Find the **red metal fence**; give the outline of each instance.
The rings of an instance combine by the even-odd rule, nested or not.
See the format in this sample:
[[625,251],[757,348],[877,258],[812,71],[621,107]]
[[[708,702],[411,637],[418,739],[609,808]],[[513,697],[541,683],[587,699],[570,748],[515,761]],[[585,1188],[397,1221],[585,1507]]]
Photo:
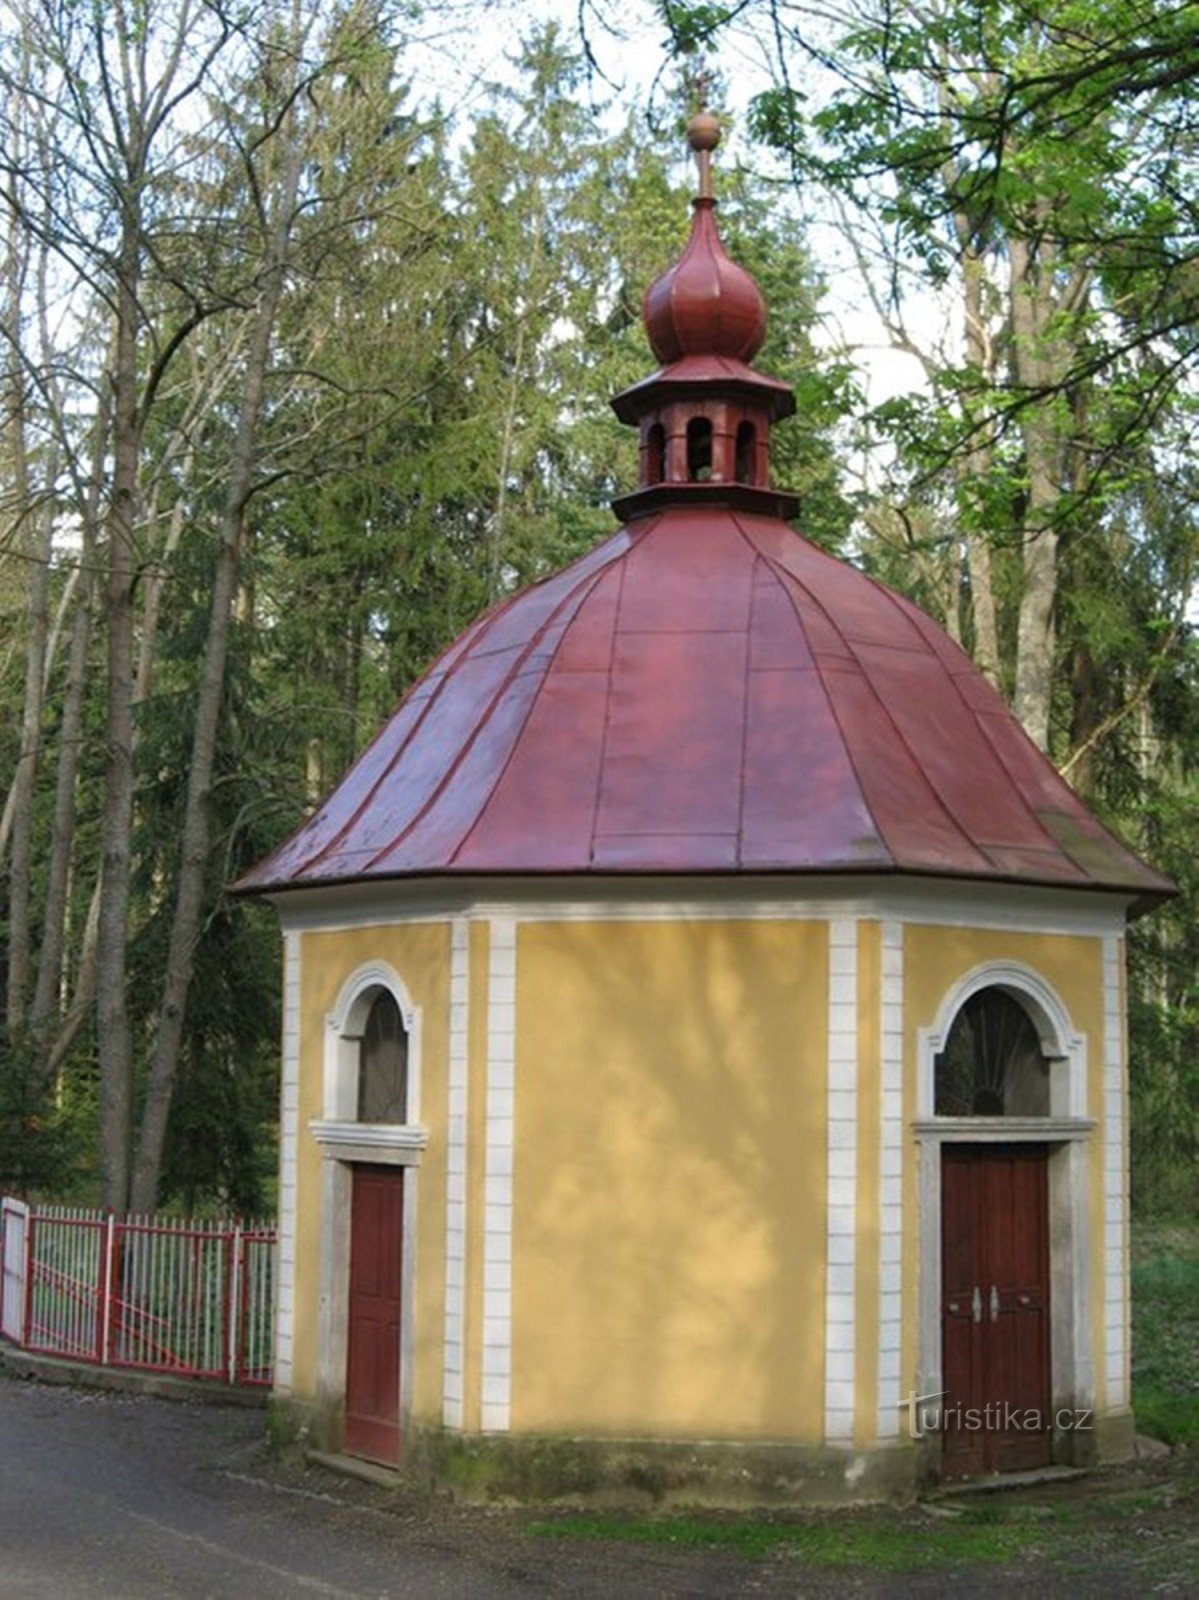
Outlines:
[[277,1235],[273,1225],[225,1221],[207,1222],[132,1216],[120,1220],[103,1212],[55,1207],[28,1208],[5,1199],[2,1216],[4,1272],[0,1297],[0,1329],[25,1349],[79,1361],[243,1384],[271,1384]]

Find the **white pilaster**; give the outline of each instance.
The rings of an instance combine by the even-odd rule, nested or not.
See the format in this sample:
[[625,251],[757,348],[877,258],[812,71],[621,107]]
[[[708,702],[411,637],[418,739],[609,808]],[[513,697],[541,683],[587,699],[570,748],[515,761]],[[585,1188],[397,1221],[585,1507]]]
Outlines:
[[900,1406],[902,1302],[903,1148],[903,926],[897,921],[883,921],[881,933],[881,1013],[880,1226],[878,1393],[878,1436],[880,1440],[898,1438],[901,1426]]
[[1103,938],[1103,949],[1104,1173],[1104,1348],[1103,1353],[1108,1407],[1126,1407],[1130,1401],[1129,1365],[1130,1351],[1126,1270],[1128,1193],[1126,1083],[1123,1043],[1121,956],[1119,940],[1113,934]]
[[280,1165],[278,1214],[279,1222],[274,1373],[274,1391],[285,1394],[291,1391],[293,1371],[294,1297],[297,1200],[297,1164],[299,1121],[300,1011],[300,933],[288,931],[283,938],[283,1008],[281,1054]]
[[516,926],[513,917],[496,917],[490,922],[485,1180],[484,1185],[482,1397],[481,1424],[483,1431],[507,1431],[510,1423],[511,1363],[511,1274],[515,1064]]
[[467,1242],[466,1220],[468,1077],[469,926],[460,916],[452,921],[449,1017],[449,1047],[447,1137],[446,1261],[443,1402],[443,1423],[449,1429],[463,1428],[465,1352],[464,1331]]
[[827,1261],[824,1426],[827,1444],[853,1444],[855,1389],[855,1311],[857,1143],[858,1003],[857,920],[849,917],[834,919],[829,923],[827,1141]]

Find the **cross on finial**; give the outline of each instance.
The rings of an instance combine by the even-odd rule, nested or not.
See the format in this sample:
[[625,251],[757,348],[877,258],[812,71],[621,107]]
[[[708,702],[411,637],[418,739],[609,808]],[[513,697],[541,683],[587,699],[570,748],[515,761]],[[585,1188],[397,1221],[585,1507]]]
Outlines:
[[708,109],[708,97],[711,84],[711,74],[701,69],[694,74],[691,83],[697,109],[687,126],[687,139],[696,159],[699,181],[699,198],[712,199],[711,166],[711,154],[720,142],[721,132],[719,120]]

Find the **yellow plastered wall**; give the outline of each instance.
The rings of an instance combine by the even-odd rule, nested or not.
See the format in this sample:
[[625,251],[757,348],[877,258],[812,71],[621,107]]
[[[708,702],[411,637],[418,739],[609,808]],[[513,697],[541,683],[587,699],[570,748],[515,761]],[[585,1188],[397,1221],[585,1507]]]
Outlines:
[[417,1421],[436,1423],[442,1418],[446,1197],[445,1169],[448,1048],[450,925],[438,923],[303,934],[301,944],[300,1059],[293,1390],[300,1398],[317,1396],[317,1338],[323,1184],[322,1159],[308,1124],[323,1115],[325,1021],[347,979],[369,961],[387,961],[399,974],[421,1016],[421,1120],[430,1133],[417,1178],[417,1200],[412,1413]]
[[823,924],[770,922],[615,922],[524,924],[518,929],[516,1118],[513,1258],[512,1419],[513,1430],[819,1441],[822,1432],[826,1201],[827,932]]
[[[1103,981],[1102,940],[1090,936],[1021,933],[908,924],[904,936],[905,1020],[904,1121],[915,1115],[918,1029],[932,1027],[946,994],[971,970],[987,962],[1017,961],[1035,970],[1056,992],[1066,1007],[1075,1030],[1087,1038],[1087,1111],[1097,1124],[1090,1141],[1091,1272],[1097,1408],[1104,1409],[1103,1182]],[[919,1230],[917,1153],[910,1147],[905,1162],[904,1213],[904,1284],[903,1389],[915,1388],[917,1363]]]

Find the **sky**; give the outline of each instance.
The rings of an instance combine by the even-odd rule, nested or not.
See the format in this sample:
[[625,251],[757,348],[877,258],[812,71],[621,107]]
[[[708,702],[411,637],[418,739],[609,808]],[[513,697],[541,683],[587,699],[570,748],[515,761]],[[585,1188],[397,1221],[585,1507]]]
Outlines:
[[[554,20],[568,37],[577,38],[581,11],[586,20],[587,38],[597,63],[591,89],[596,104],[612,103],[614,116],[622,114],[630,104],[646,112],[667,102],[671,80],[666,31],[646,0],[492,0],[487,5],[462,0],[418,28],[424,39],[415,52],[416,82],[428,93],[437,93],[447,110],[468,123],[473,108],[482,106],[488,84],[515,80],[512,62],[520,41],[537,23]],[[810,248],[827,284],[816,342],[827,350],[849,350],[859,370],[868,405],[923,386],[923,374],[916,359],[895,351],[869,301],[830,204],[819,194],[802,197]],[[751,97],[771,84],[766,58],[747,41],[731,39],[715,61],[726,85],[718,110],[729,114],[733,125],[726,154],[762,164],[769,158],[737,137],[737,122],[743,122]],[[929,295],[917,304],[911,330],[919,340],[933,343],[946,337],[945,310]],[[690,162],[683,148],[677,153],[680,171]]]
[[[539,22],[556,21],[568,37],[577,39],[580,16],[585,17],[588,43],[596,59],[591,91],[597,105],[611,102],[614,116],[623,115],[630,104],[646,112],[668,100],[671,80],[666,31],[647,0],[458,0],[426,25],[426,40],[417,53],[419,82],[440,96],[447,108],[469,124],[472,108],[482,105],[489,83],[516,80],[512,63],[521,39]],[[830,200],[816,193],[801,197],[809,246],[826,286],[815,342],[825,350],[847,352],[857,368],[865,405],[870,406],[926,386],[919,360],[894,349],[883,324],[873,307]],[[771,84],[768,62],[748,41],[731,39],[715,60],[725,84],[717,109],[729,115],[733,126],[725,156],[763,163],[763,152],[737,136],[752,97]],[[949,302],[923,287],[906,301],[907,332],[920,347],[955,356],[956,333]],[[859,455],[849,467],[866,481],[876,478],[881,464]],[[1199,627],[1199,583],[1188,606],[1188,620]],[[689,162],[688,152],[679,148],[680,172]],[[811,82],[804,86],[817,98],[822,86]]]

